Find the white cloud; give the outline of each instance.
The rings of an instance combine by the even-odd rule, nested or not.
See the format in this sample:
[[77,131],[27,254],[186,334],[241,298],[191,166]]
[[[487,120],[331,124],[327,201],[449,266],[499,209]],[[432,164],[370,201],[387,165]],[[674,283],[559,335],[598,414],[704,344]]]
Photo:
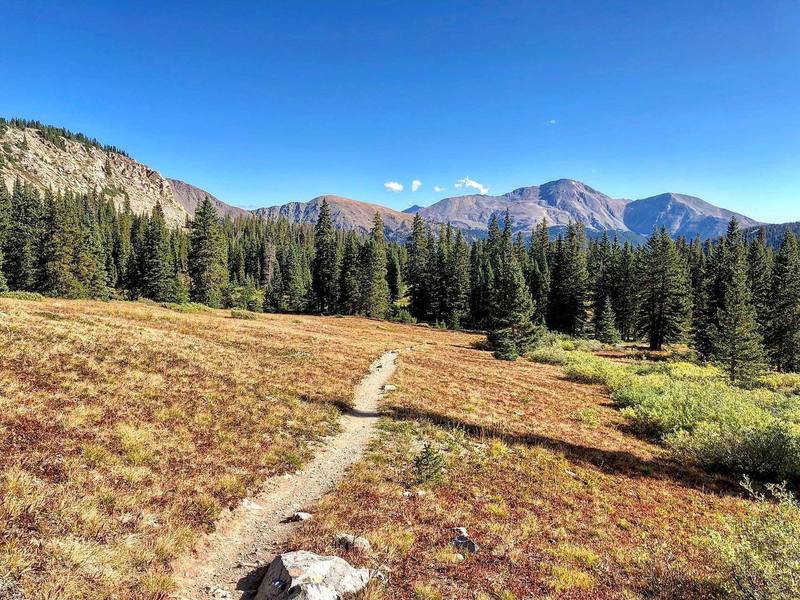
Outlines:
[[421,185],[422,187],[422,182],[419,180],[413,180],[411,186],[411,192],[415,192],[420,189]]
[[445,188],[440,186],[434,186],[434,191],[438,193],[444,192],[445,190]]
[[397,193],[403,191],[404,187],[401,183],[394,181],[390,181],[385,183],[384,184],[384,188],[388,191]]
[[480,192],[480,194],[488,194],[489,188],[478,182],[469,178],[470,177],[466,177],[458,180],[455,184],[455,189],[469,188],[474,189]]
[[557,124],[558,121],[555,119],[550,119],[544,122],[547,125],[553,125]]

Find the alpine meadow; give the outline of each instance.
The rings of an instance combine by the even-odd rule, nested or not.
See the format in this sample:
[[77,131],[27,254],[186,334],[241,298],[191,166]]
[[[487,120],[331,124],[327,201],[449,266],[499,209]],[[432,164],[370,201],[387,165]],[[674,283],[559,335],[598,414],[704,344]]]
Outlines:
[[800,218],[797,190],[800,11],[795,2],[661,5],[630,2],[384,3],[99,3],[12,2],[0,9],[7,36],[0,123],[0,600],[793,600],[800,597]]

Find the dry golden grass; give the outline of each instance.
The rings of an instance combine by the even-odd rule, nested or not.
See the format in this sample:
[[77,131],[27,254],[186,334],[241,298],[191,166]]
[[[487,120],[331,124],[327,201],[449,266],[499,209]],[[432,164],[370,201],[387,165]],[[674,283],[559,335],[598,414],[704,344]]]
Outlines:
[[[742,513],[746,505],[735,482],[673,463],[660,448],[631,434],[603,388],[566,381],[560,368],[522,360],[512,363],[494,360],[489,353],[456,344],[451,346],[423,347],[401,356],[394,380],[399,389],[386,402],[382,433],[367,458],[355,467],[348,478],[314,509],[315,518],[305,523],[291,546],[326,553],[337,552],[332,538],[337,531],[351,531],[372,540],[373,552],[369,557],[348,556],[354,563],[376,567],[383,564],[391,568],[390,598],[636,598],[708,598],[719,594],[717,575],[706,544],[708,530],[718,527],[723,516]],[[425,441],[433,440],[445,456],[446,468],[443,484],[415,487],[414,459]],[[461,560],[450,545],[454,527],[465,527],[481,547],[478,555]]]
[[222,509],[234,505],[268,476],[295,469],[312,454],[314,441],[335,429],[340,406],[349,403],[353,388],[373,359],[388,349],[412,345],[434,348],[471,342],[472,336],[354,318],[260,315],[254,320],[233,319],[229,311],[185,313],[143,304],[46,300],[38,303],[0,298],[0,583],[17,587],[32,598],[160,598],[173,587],[168,562],[189,547],[200,531],[210,528]]

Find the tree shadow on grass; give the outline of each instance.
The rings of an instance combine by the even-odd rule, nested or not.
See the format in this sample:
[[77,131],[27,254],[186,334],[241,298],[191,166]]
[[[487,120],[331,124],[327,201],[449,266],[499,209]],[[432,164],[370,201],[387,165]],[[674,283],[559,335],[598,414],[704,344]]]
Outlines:
[[646,459],[624,450],[611,450],[570,442],[552,437],[533,433],[516,433],[507,431],[494,426],[478,425],[428,410],[393,405],[388,407],[388,415],[401,420],[426,420],[436,425],[459,429],[474,437],[483,438],[496,438],[510,444],[520,444],[543,447],[563,454],[569,461],[612,475],[621,475],[632,478],[648,478],[671,481],[688,488],[704,492],[725,495],[741,496],[741,487],[732,479],[723,475],[710,473],[665,457]]

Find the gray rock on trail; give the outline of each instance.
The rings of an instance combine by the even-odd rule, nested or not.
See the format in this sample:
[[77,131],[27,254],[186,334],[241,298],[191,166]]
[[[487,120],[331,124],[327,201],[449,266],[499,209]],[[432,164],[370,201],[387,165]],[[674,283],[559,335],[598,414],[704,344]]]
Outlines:
[[464,550],[470,553],[476,553],[479,548],[476,542],[475,542],[468,536],[466,528],[458,527],[453,530],[455,530],[457,535],[451,542],[456,549]]
[[312,514],[305,512],[301,512],[299,511],[294,513],[289,519],[289,521],[294,522],[300,522],[308,520],[312,518]]
[[370,570],[354,568],[342,558],[333,556],[322,556],[306,551],[296,551],[277,556],[270,565],[256,595],[255,600],[338,600],[346,594],[354,594],[365,588],[370,580]]
[[366,538],[354,536],[353,534],[345,533],[340,533],[335,536],[336,544],[340,547],[347,550],[355,550],[361,553],[368,553],[371,549],[371,544]]

